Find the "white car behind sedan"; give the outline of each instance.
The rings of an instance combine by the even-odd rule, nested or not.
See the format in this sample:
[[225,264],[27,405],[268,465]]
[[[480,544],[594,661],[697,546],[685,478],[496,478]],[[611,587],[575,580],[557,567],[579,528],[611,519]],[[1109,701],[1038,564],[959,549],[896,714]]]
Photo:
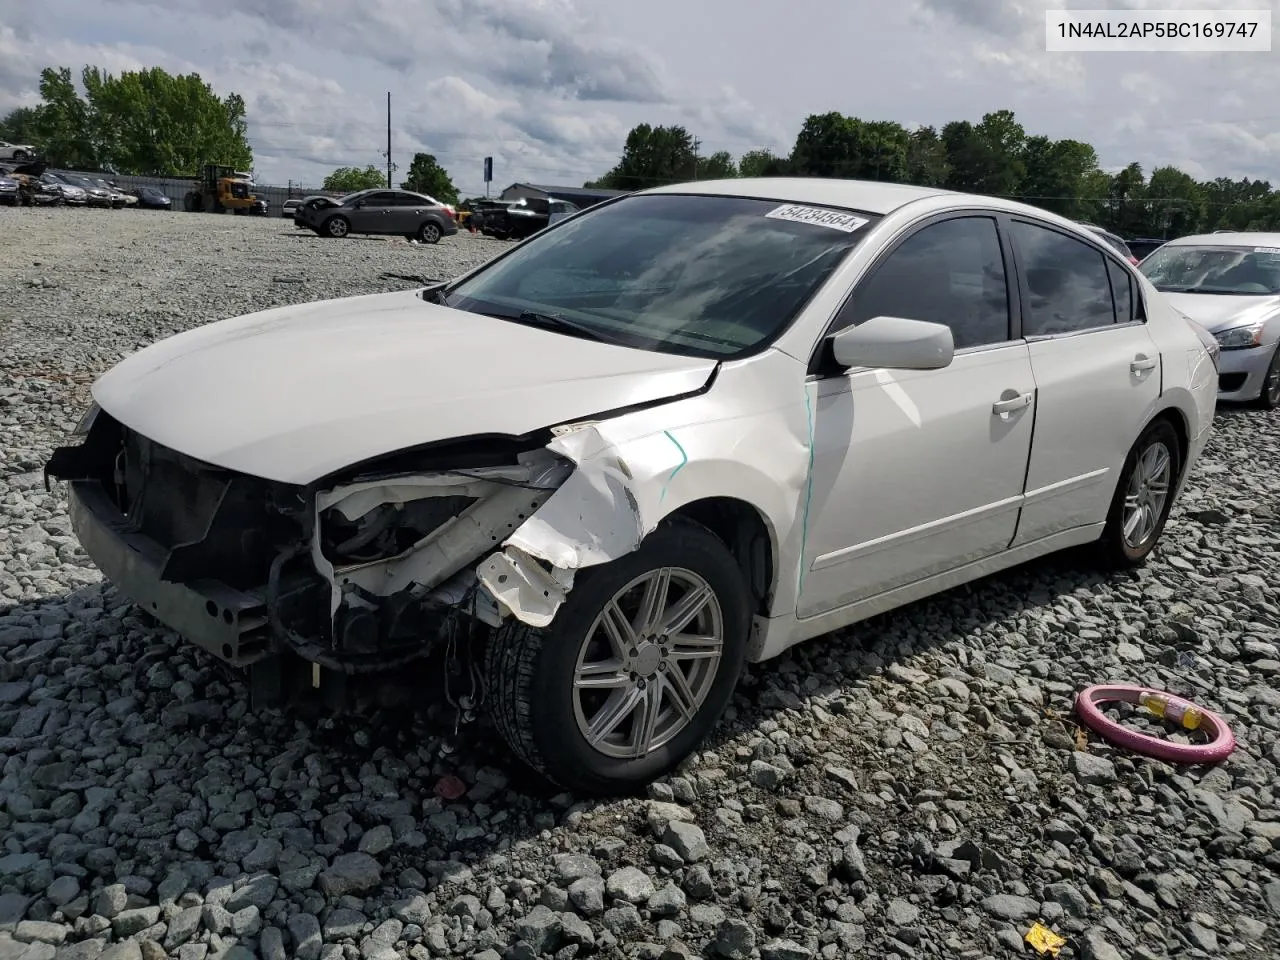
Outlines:
[[494,720],[518,756],[563,786],[585,792],[629,791],[675,767],[706,738],[728,703],[745,661],[765,660],[804,640],[1052,551],[1093,543],[1103,565],[1139,565],[1154,549],[1175,498],[1210,434],[1217,389],[1217,342],[1169,306],[1103,239],[1071,221],[1019,203],[916,187],[844,180],[768,178],[678,184],[612,199],[551,226],[459,279],[425,289],[285,307],[202,327],[147,347],[102,376],[72,444],[54,451],[47,474],[69,482],[71,520],[84,548],[121,591],[215,657],[275,679],[295,669],[308,681],[399,664],[444,647],[475,659]]
[[1251,401],[1265,409],[1280,408],[1280,233],[1244,232],[1216,232],[1210,235],[1189,236],[1167,242],[1142,262],[1140,270],[1174,307],[1199,323],[1215,336],[1222,350],[1219,375],[1219,400]]

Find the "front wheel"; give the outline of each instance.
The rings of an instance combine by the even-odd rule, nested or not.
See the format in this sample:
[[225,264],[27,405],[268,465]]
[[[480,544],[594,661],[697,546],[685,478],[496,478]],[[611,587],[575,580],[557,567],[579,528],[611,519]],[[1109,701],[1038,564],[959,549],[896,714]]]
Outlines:
[[703,526],[677,520],[657,528],[636,551],[608,564],[583,570],[550,627],[539,631],[514,621],[493,633],[486,658],[487,701],[496,726],[521,760],[561,786],[583,794],[606,795],[629,793],[678,766],[714,728],[730,699],[742,669],[750,622],[750,597],[739,566],[726,546]]
[[1139,566],[1153,550],[1163,530],[1173,503],[1174,492],[1181,474],[1181,449],[1177,434],[1168,421],[1161,419],[1149,425],[1132,448],[1125,462],[1099,546],[1102,560],[1109,567],[1124,568]]
[[329,237],[334,238],[344,238],[348,235],[350,227],[349,223],[343,216],[334,216],[324,223],[323,233]]
[[1270,363],[1261,388],[1260,394],[1256,401],[1257,406],[1265,410],[1272,410],[1280,407],[1280,344],[1278,344],[1273,352]]
[[25,161],[30,158],[27,151],[19,149],[13,152],[13,159],[20,162]]

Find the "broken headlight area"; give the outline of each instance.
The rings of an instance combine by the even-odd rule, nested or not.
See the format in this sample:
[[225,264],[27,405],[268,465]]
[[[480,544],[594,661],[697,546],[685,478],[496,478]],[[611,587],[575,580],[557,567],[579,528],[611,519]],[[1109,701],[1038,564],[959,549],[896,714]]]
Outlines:
[[209,465],[148,440],[100,411],[89,421],[81,444],[57,448],[46,467],[47,477],[70,481],[69,509],[83,548],[121,592],[193,642],[231,664],[245,667],[281,650],[347,673],[391,667],[430,652],[461,615],[493,625],[499,621],[497,603],[478,581],[475,568],[540,507],[573,471],[572,463],[544,449],[489,459],[489,466],[414,473],[375,474],[320,490],[275,482]]

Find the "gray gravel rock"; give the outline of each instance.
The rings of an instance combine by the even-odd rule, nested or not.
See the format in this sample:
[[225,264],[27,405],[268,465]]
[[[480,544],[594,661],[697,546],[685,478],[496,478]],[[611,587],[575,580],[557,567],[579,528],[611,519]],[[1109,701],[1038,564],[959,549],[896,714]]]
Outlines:
[[[1083,558],[1057,557],[906,608],[746,670],[717,737],[644,800],[587,801],[534,788],[483,722],[455,727],[431,665],[352,683],[352,709],[337,720],[305,710],[250,710],[247,682],[130,605],[90,564],[72,533],[61,487],[45,490],[40,468],[85,410],[91,380],[137,346],[226,316],[327,297],[415,287],[383,273],[450,278],[510,247],[464,234],[431,247],[381,239],[321,241],[278,219],[0,208],[4,310],[0,312],[0,959],[20,948],[25,960],[277,960],[529,959],[537,948],[560,960],[737,955],[783,960],[868,956],[981,960],[1028,954],[1019,937],[1037,919],[1062,933],[1076,958],[1280,956],[1280,589],[1271,571],[1280,569],[1280,414],[1224,408],[1155,555],[1136,572],[1098,574]],[[1141,682],[1177,692],[1227,716],[1240,745],[1214,769],[1171,766],[1114,748],[1091,735],[1078,751],[1073,695],[1093,682]],[[1135,728],[1186,738],[1138,709],[1118,707],[1112,715]]]

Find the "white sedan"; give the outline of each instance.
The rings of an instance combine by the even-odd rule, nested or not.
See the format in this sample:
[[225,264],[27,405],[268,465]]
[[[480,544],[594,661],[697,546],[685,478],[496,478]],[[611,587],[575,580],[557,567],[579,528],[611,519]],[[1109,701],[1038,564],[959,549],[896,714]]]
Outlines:
[[1167,242],[1142,262],[1140,270],[1174,307],[1210,330],[1223,350],[1219,378],[1219,400],[1250,401],[1265,409],[1280,408],[1280,233],[1246,232],[1217,232],[1211,235],[1189,236]]
[[0,160],[8,160],[24,162],[36,156],[37,151],[33,145],[17,144],[0,141]]
[[279,308],[185,332],[132,355],[101,378],[73,443],[54,452],[47,473],[69,482],[70,514],[83,547],[121,591],[212,655],[277,678],[295,665],[318,687],[337,674],[390,667],[436,649],[475,659],[495,722],[520,758],[563,786],[586,792],[628,791],[673,768],[709,734],[729,701],[745,661],[765,661],[801,641],[1052,551],[1092,543],[1102,564],[1132,566],[1146,559],[1211,428],[1217,390],[1217,343],[1176,311],[1101,238],[1073,222],[1018,203],[907,186],[813,179],[744,179],[664,187],[607,201],[556,224],[459,279],[429,288]]

